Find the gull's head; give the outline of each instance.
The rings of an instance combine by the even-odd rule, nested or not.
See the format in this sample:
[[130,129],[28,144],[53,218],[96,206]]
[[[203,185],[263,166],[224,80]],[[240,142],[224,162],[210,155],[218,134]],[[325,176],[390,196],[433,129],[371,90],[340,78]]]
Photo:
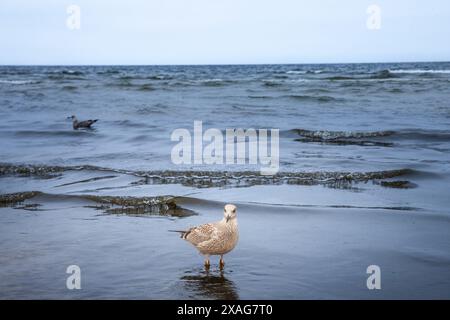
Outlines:
[[224,208],[224,217],[226,221],[227,222],[228,222],[233,219],[236,219],[237,215],[237,208],[235,205],[231,204],[226,204]]

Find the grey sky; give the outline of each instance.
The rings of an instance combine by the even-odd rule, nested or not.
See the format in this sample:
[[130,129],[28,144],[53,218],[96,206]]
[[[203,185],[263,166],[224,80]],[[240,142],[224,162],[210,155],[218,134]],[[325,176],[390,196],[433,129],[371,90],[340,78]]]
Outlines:
[[[450,0],[380,0],[376,1],[356,0],[172,0],[130,0],[126,1],[72,0],[0,0],[0,64],[211,64],[244,63],[308,63],[407,61],[450,61]],[[71,3],[81,7],[81,30],[70,30],[66,25],[67,15],[66,10]],[[381,30],[369,30],[365,24],[368,18],[367,7],[372,4],[377,4],[381,9]]]

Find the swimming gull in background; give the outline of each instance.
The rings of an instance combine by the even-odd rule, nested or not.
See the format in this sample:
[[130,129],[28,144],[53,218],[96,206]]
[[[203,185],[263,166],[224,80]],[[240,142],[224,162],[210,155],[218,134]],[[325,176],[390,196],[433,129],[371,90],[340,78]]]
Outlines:
[[221,220],[216,222],[204,224],[191,228],[186,231],[182,231],[170,230],[172,231],[181,233],[181,238],[186,240],[195,246],[205,258],[205,268],[209,270],[210,264],[209,256],[214,255],[220,255],[220,268],[223,269],[224,265],[223,255],[231,251],[237,245],[239,234],[238,234],[237,211],[236,205],[228,204],[224,208],[224,218]]
[[77,116],[73,115],[68,119],[72,119],[73,123],[73,129],[76,130],[80,128],[91,128],[91,125],[98,121],[98,119],[92,120],[87,120],[79,122],[76,117]]

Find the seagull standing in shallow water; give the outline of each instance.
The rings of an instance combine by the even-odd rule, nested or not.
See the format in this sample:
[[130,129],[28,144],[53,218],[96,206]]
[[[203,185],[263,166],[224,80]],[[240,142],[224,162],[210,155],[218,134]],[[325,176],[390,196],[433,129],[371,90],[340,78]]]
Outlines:
[[212,255],[220,255],[220,268],[223,269],[224,265],[223,255],[231,251],[237,245],[239,234],[238,234],[237,211],[236,205],[228,204],[224,208],[224,218],[221,220],[216,222],[204,224],[191,228],[186,231],[174,231],[181,233],[181,238],[193,244],[205,258],[204,264],[206,269],[209,269],[210,265],[209,257]]
[[68,118],[73,120],[73,129],[76,130],[80,128],[91,128],[91,125],[98,121],[98,119],[92,120],[87,120],[79,122],[76,117],[77,116],[73,115]]

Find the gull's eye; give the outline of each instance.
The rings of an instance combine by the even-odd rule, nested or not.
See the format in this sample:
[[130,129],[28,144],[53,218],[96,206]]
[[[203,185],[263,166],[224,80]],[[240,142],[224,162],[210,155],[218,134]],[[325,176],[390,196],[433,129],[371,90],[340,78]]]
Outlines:
[[236,213],[236,209],[233,209],[233,213]]

